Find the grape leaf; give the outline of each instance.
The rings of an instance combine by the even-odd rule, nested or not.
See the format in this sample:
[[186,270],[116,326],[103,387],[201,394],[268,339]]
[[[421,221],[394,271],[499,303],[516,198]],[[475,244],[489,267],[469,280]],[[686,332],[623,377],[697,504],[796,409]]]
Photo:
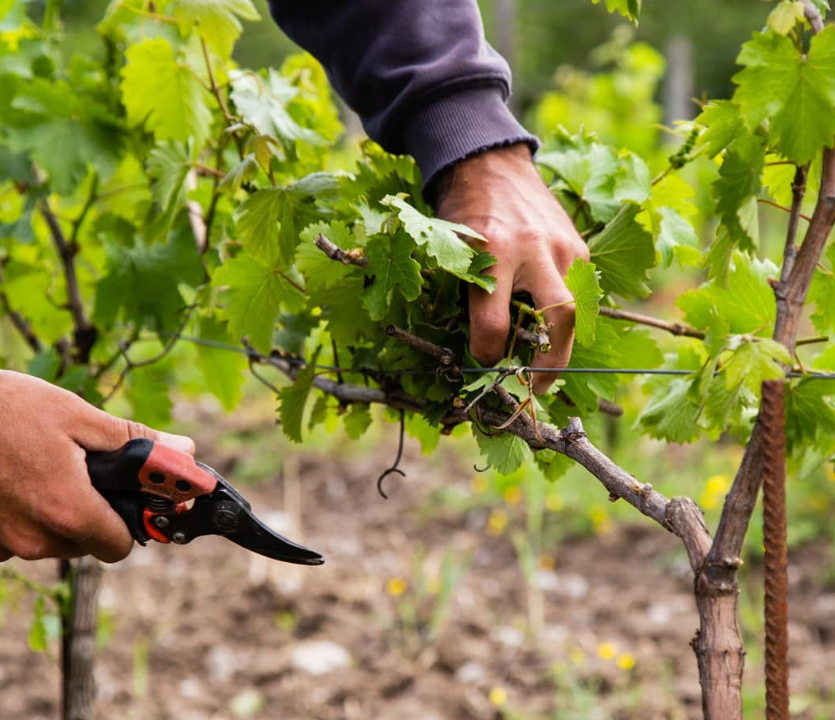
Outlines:
[[260,190],[247,198],[242,205],[236,226],[244,244],[253,256],[269,264],[276,263],[286,268],[291,264],[300,239],[300,231],[304,226],[324,214],[316,202],[332,193],[338,186],[334,177],[326,173],[315,173],[283,188],[271,188]]
[[613,221],[608,224],[602,232],[592,237],[588,243],[591,260],[600,271],[600,285],[603,290],[625,296],[646,297],[650,291],[646,283],[648,279],[647,270],[655,265],[656,257],[651,235],[644,230],[635,220],[640,209],[637,205],[629,204],[621,209]]
[[[198,360],[198,364],[202,372],[206,389],[218,398],[225,411],[230,412],[240,403],[243,392],[243,385],[248,364],[247,358],[241,354],[231,352],[223,348],[199,344],[194,345]],[[212,317],[202,318],[199,325],[199,338],[214,343],[221,343],[227,345],[237,345],[236,340],[228,333],[223,325]]]
[[265,264],[250,255],[240,254],[217,268],[212,276],[212,285],[225,289],[227,303],[221,313],[227,321],[230,334],[236,338],[247,338],[256,349],[263,353],[268,353],[272,347],[273,331],[278,314],[282,310],[292,311],[300,309],[304,302],[304,295],[279,268]]
[[241,161],[232,167],[218,185],[220,191],[232,194],[239,189],[246,183],[252,182],[258,175],[260,167],[259,162],[254,153],[249,153]]
[[705,106],[701,114],[693,121],[707,128],[700,136],[699,142],[705,146],[707,155],[712,158],[731,144],[745,129],[745,125],[740,114],[739,106],[729,100],[714,100]]
[[104,177],[111,175],[115,169],[122,151],[123,131],[116,118],[101,104],[89,97],[81,96],[68,84],[62,81],[52,84],[41,78],[35,78],[19,89],[10,105],[21,113],[14,125],[5,129],[8,138],[9,150],[14,153],[26,153],[50,178],[53,190],[67,195],[82,183],[91,165]]
[[606,223],[613,218],[624,201],[642,202],[650,195],[650,178],[649,169],[641,158],[626,150],[617,153],[613,148],[595,143],[591,136],[581,134],[573,135],[561,132],[548,143],[547,150],[539,154],[536,160],[538,164],[556,173],[583,202],[587,203],[593,220]]
[[282,388],[279,396],[280,402],[280,415],[283,431],[288,438],[297,443],[302,443],[302,426],[304,413],[317,370],[315,366],[318,360],[320,348],[317,348],[308,364],[299,370],[292,385]]
[[261,19],[251,0],[176,0],[173,7],[175,16],[181,18],[188,30],[195,25],[198,33],[214,51],[224,58],[228,58],[231,54],[234,45],[243,30],[239,19],[257,21]]
[[175,229],[166,243],[157,243],[149,246],[139,241],[132,249],[110,241],[106,246],[108,261],[108,272],[98,283],[93,319],[99,327],[109,328],[120,315],[125,320],[173,333],[179,323],[186,303],[179,290],[177,282],[172,282],[172,278],[194,287],[202,283],[205,277],[190,228],[186,226]]
[[803,21],[805,16],[805,7],[802,0],[780,0],[768,16],[767,25],[778,34],[783,35],[787,35],[795,26],[799,22]]
[[724,373],[727,387],[732,388],[743,385],[759,398],[762,381],[784,378],[784,371],[778,363],[791,364],[792,358],[785,346],[769,338],[763,338],[758,341],[748,340],[741,343],[725,366]]
[[528,446],[525,442],[516,436],[509,433],[503,433],[493,436],[487,436],[474,426],[473,431],[483,458],[488,466],[493,470],[501,475],[508,475],[518,470],[529,456]]
[[701,429],[697,423],[700,407],[690,397],[691,380],[683,378],[675,378],[657,386],[655,392],[638,418],[639,425],[644,428],[650,436],[676,443],[689,443],[700,437]]
[[232,87],[231,97],[237,109],[248,123],[255,127],[261,135],[270,135],[286,141],[300,140],[315,145],[321,144],[323,140],[318,134],[298,124],[287,110],[287,105],[298,95],[298,90],[274,70],[269,69],[266,80],[249,71],[230,72]]
[[[825,336],[835,329],[835,275],[829,270],[820,265],[815,271],[806,302],[815,302],[816,309],[810,318],[818,331]],[[830,245],[827,251],[827,258],[835,267],[835,245]]]
[[186,179],[192,166],[187,150],[182,143],[174,142],[159,143],[148,155],[147,170],[149,177],[156,180],[153,190],[153,195],[163,210],[161,221],[166,235],[178,210],[185,205],[187,199],[186,194]]
[[328,322],[328,331],[336,342],[344,344],[353,344],[360,336],[369,334],[373,324],[361,300],[364,288],[363,277],[347,277],[337,285],[326,290],[308,291],[310,308],[321,307],[321,317]]
[[831,397],[835,389],[831,381],[808,379],[802,379],[801,381],[787,386],[785,397],[786,426],[786,441],[788,452],[793,452],[796,448],[811,445],[821,447],[828,443],[835,434],[835,408],[832,403]]
[[411,237],[402,230],[389,237],[381,236],[370,239],[366,247],[366,253],[369,262],[365,270],[366,274],[375,278],[363,293],[363,303],[373,320],[380,320],[385,316],[391,302],[395,286],[406,301],[413,301],[420,295],[422,280],[420,272],[421,266],[410,256],[415,245]]
[[[607,10],[611,13],[617,12],[637,24],[641,8],[641,0],[605,0]],[[603,0],[592,0],[595,5],[599,3]]]
[[426,418],[419,414],[415,413],[407,413],[405,419],[405,429],[407,434],[411,437],[416,439],[420,442],[422,454],[429,455],[436,449],[441,437],[440,429],[435,425],[429,423]]
[[[716,202],[716,211],[729,234],[729,238],[743,250],[753,250],[757,241],[756,220],[756,198],[761,188],[761,177],[765,160],[765,152],[760,140],[754,136],[742,135],[729,147],[719,172],[720,176],[712,185],[712,194]],[[753,208],[753,218],[750,214]]]
[[354,440],[359,439],[367,430],[370,426],[372,421],[369,405],[355,404],[342,416],[343,422],[347,435]]
[[776,266],[768,260],[760,261],[742,253],[735,253],[727,287],[716,280],[711,280],[694,290],[687,291],[679,296],[676,303],[685,313],[685,320],[694,327],[707,330],[713,327],[715,316],[727,322],[728,331],[732,333],[768,333],[776,317],[776,304],[773,291],[769,283],[769,278],[780,276]]
[[770,134],[781,154],[801,165],[811,160],[822,146],[832,147],[835,128],[835,28],[828,26],[813,37],[807,54],[801,54],[789,37],[775,33],[756,33],[751,41],[744,44],[738,60],[745,68],[733,77],[738,86],[733,98],[740,106],[742,115],[752,132],[765,118],[770,118]]
[[594,264],[584,262],[581,258],[577,258],[569,269],[565,277],[565,284],[574,297],[575,303],[575,339],[581,345],[588,347],[594,345],[596,334],[596,322],[599,311],[599,301],[602,296],[602,292],[599,282],[599,275]]
[[169,397],[170,375],[159,362],[146,367],[135,368],[128,376],[128,382],[125,394],[127,400],[131,406],[133,419],[151,427],[162,429],[167,427],[171,421],[171,411],[173,407],[173,403]]
[[388,196],[382,200],[382,204],[393,209],[403,224],[405,230],[419,246],[425,246],[429,255],[435,259],[442,268],[456,275],[468,274],[471,262],[476,253],[469,245],[460,238],[459,234],[485,242],[485,238],[478,233],[463,225],[425,216],[401,197]]
[[681,266],[687,265],[696,266],[701,262],[702,255],[698,248],[698,238],[693,228],[688,221],[684,219],[678,211],[671,207],[657,207],[652,203],[647,205],[645,213],[641,213],[638,217],[638,221],[652,233],[657,251],[661,259],[661,267],[669,267],[675,257]]
[[150,39],[132,46],[125,53],[127,64],[122,71],[122,98],[127,112],[129,125],[145,124],[158,140],[178,140],[185,143],[192,137],[196,146],[201,148],[209,133],[212,117],[206,103],[207,92],[185,64],[178,60],[171,45],[165,39]]

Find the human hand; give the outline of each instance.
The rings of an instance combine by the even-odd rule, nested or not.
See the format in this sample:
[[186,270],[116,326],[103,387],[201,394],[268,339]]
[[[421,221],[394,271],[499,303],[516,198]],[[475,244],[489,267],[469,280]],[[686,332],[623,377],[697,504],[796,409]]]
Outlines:
[[35,378],[11,371],[0,371],[0,563],[15,555],[29,561],[48,557],[67,558],[90,554],[106,562],[115,562],[129,555],[133,540],[121,518],[92,486],[86,468],[86,451],[115,450],[133,438],[149,438],[181,451],[194,453],[194,442],[187,437],[158,432],[139,424],[119,419],[97,409],[72,393]]
[[[456,163],[440,181],[436,206],[440,218],[466,225],[489,239],[487,244],[473,241],[474,245],[496,257],[497,263],[487,272],[497,278],[496,290],[491,294],[475,286],[469,287],[469,305],[471,324],[470,350],[473,356],[485,365],[494,365],[502,359],[510,327],[510,302],[512,293],[525,291],[531,295],[537,308],[552,308],[544,312],[546,322],[551,323],[551,350],[548,354],[536,353],[533,366],[566,367],[569,361],[574,337],[574,304],[563,278],[576,258],[589,259],[589,250],[564,210],[545,184],[532,161],[528,145],[520,144],[488,151]],[[555,379],[555,374],[536,374],[533,387],[537,393],[545,392]]]

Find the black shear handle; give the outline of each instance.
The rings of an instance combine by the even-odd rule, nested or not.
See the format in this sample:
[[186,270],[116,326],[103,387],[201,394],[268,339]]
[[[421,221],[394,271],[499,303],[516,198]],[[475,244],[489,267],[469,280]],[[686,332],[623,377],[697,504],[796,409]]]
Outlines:
[[105,498],[126,524],[133,538],[144,547],[150,537],[145,527],[144,512],[147,501],[145,494],[141,492],[139,472],[148,459],[153,448],[153,441],[145,439],[135,439],[115,451],[103,452],[88,452],[86,458],[87,468],[92,484]]

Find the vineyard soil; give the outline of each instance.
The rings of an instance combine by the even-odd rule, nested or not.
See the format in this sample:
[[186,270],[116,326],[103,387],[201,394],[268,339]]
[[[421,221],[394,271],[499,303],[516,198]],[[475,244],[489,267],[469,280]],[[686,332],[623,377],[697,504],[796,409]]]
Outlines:
[[[265,564],[219,538],[204,539],[184,548],[152,545],[107,571],[102,606],[113,632],[102,651],[97,671],[100,690],[99,717],[139,720],[232,720],[236,717],[339,720],[442,720],[502,718],[494,703],[506,692],[505,717],[534,720],[553,718],[698,719],[700,699],[695,660],[687,645],[697,626],[689,569],[677,539],[649,526],[618,526],[598,537],[565,539],[553,552],[556,567],[538,573],[545,600],[545,625],[538,641],[527,641],[519,628],[527,613],[526,585],[508,532],[492,535],[486,530],[488,511],[449,512],[418,520],[418,510],[442,483],[454,483],[469,492],[473,467],[443,444],[432,461],[421,457],[414,442],[407,443],[404,466],[408,479],[389,478],[390,501],[378,497],[373,483],[397,440],[391,434],[375,453],[345,458],[336,453],[304,454],[299,461],[303,541],[327,555],[328,563],[318,570]],[[831,692],[835,668],[835,589],[818,574],[832,562],[828,548],[813,544],[792,557],[792,679],[797,698]],[[388,581],[399,576],[409,582],[415,552],[423,546],[429,565],[450,545],[462,553],[474,551],[473,564],[458,590],[441,642],[422,651],[404,650]],[[0,718],[51,720],[57,713],[59,678],[55,656],[25,652],[28,621],[25,604],[8,616],[0,637]],[[198,440],[203,459],[235,479],[237,457],[219,439],[256,432],[248,452],[268,458],[275,435],[267,418],[242,415],[219,426],[209,417]],[[306,649],[323,658],[319,641],[338,644],[350,654],[350,665],[316,677],[300,670],[299,653]],[[294,493],[274,476],[259,487],[243,487],[260,513],[285,505]],[[746,680],[756,696],[761,676],[759,654],[752,641]],[[36,579],[51,581],[55,563],[12,563]],[[611,653],[634,655],[634,669],[620,668]],[[557,668],[560,708],[574,708],[577,714],[554,713]],[[599,691],[598,716],[581,709]],[[760,583],[756,569],[742,579],[746,589]],[[818,720],[819,715],[801,713],[793,717]]]

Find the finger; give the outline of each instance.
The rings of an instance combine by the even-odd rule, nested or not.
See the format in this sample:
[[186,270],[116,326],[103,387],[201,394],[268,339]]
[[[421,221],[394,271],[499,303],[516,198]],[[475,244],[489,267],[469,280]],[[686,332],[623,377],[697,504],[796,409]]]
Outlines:
[[[573,297],[555,266],[549,265],[541,267],[534,277],[529,291],[533,298],[537,308],[550,308],[544,311],[544,319],[550,326],[551,351],[546,354],[537,352],[533,362],[533,367],[567,367],[570,359],[574,336],[574,308]],[[554,373],[536,373],[533,382],[534,391],[539,394],[546,392],[559,375]]]
[[59,503],[54,502],[40,511],[40,522],[62,538],[80,548],[80,554],[90,554],[104,562],[111,563],[124,559],[132,549],[133,539],[123,520],[107,501],[93,486],[87,473],[85,449],[76,445],[72,450],[73,455],[68,472],[68,480]]
[[492,295],[474,285],[469,285],[469,307],[471,332],[470,339],[470,352],[483,366],[494,366],[504,357],[506,341],[510,328],[510,313],[509,308],[512,291],[513,279],[507,272],[496,275],[496,287]]
[[194,441],[189,437],[157,431],[138,423],[114,417],[86,403],[82,403],[78,416],[71,431],[71,438],[88,450],[97,451],[104,451],[117,449],[132,439],[145,438],[153,440],[177,450],[194,455],[195,449]]
[[12,557],[17,557],[27,561],[34,561],[48,558],[67,559],[80,557],[86,554],[77,544],[62,538],[54,533],[38,529],[27,532],[20,531],[16,537],[5,539],[3,545],[0,545],[0,563]]

